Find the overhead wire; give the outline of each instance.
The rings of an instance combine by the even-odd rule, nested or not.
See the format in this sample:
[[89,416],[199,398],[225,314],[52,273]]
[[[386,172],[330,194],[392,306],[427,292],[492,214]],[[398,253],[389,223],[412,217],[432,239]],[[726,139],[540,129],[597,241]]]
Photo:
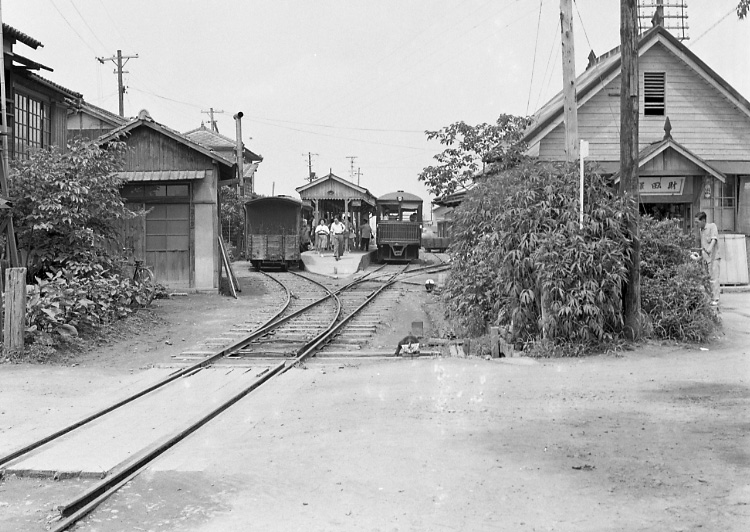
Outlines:
[[[400,43],[384,56],[376,62],[372,64],[369,68],[374,71],[377,66],[398,52],[415,42],[424,34],[432,28],[437,26],[449,18],[447,13],[438,21],[424,28],[410,39],[406,41],[406,45]],[[352,88],[342,97],[332,97],[329,104],[321,108],[318,112],[319,115],[326,112],[333,107],[344,108],[350,104],[355,102],[361,97],[359,88]],[[460,24],[475,12],[495,0],[488,0],[472,11],[466,13],[457,20],[450,19],[451,25],[455,27]],[[422,43],[421,48],[425,48],[438,37],[433,36]]]
[[688,47],[692,47],[695,43],[711,31],[728,17],[736,12],[736,8],[733,7],[723,16],[718,20],[696,38],[691,41],[688,45]]
[[[573,1],[586,40],[591,51],[593,51],[593,46],[589,38],[579,9],[578,8],[576,0]],[[607,98],[608,107],[617,131],[618,137],[620,133],[620,121],[614,111],[611,100]],[[603,90],[604,86],[604,81],[602,77],[601,68],[599,61],[596,61],[593,66],[596,71],[599,81]]]
[[73,8],[79,16],[81,20],[82,20],[84,24],[89,30],[96,40],[101,44],[103,49],[107,50],[107,45],[104,44],[93,29],[88,23],[76,6],[72,0],[68,0]]
[[[439,66],[443,66],[457,57],[462,57],[465,49],[471,46],[475,46],[480,43],[492,38],[496,37],[496,33],[494,32],[489,35],[472,40],[465,41],[463,46],[454,50],[454,53],[446,57],[442,57]],[[442,50],[434,50],[419,59],[420,63],[415,68],[405,67],[399,74],[407,71],[413,73],[421,69],[436,67],[425,62],[425,60],[440,53]],[[395,85],[388,90],[360,105],[357,110],[361,111],[368,108],[381,99],[387,96],[401,87]],[[466,30],[460,37],[491,20],[491,17],[485,17],[483,21]],[[528,12],[520,17],[497,29],[500,30],[508,28],[527,16]],[[510,6],[505,5],[500,11]],[[517,2],[521,0],[514,0]]]
[[[550,66],[552,58],[560,42],[559,38],[557,37],[560,26],[560,22],[557,20],[554,30],[554,37],[552,41],[552,45],[543,77],[540,85],[539,92],[535,104],[535,108],[538,109],[539,107],[539,103],[542,97],[542,94],[547,87],[545,87],[545,80],[547,80],[547,75],[550,71]],[[550,75],[550,81],[551,79],[551,73]]]
[[54,0],[49,0],[50,3],[70,28],[86,46],[90,50],[96,55],[97,51],[93,48],[73,26],[71,23],[65,16],[55,3]]
[[528,94],[526,110],[525,114],[528,115],[534,76],[536,59],[537,55],[537,51],[539,40],[539,34],[541,19],[543,0],[540,0],[539,5],[539,13],[538,17],[536,33],[534,51],[532,64],[532,68],[529,87],[529,94]]

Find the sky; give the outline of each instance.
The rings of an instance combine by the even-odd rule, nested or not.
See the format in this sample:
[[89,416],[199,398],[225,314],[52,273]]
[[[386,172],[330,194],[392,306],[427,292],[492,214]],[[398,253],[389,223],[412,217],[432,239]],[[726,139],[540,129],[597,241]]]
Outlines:
[[[562,89],[559,18],[560,0],[19,0],[1,0],[2,21],[44,43],[37,51],[17,44],[16,51],[55,70],[38,72],[45,78],[80,93],[87,102],[118,113],[117,81],[114,62],[107,60],[121,50],[123,55],[139,55],[125,64],[125,116],[135,116],[145,108],[156,121],[184,133],[208,122],[211,107],[221,134],[235,138],[234,114],[243,111],[242,136],[247,147],[264,158],[256,175],[256,193],[298,195],[294,189],[307,183],[309,160],[318,177],[331,172],[365,187],[376,196],[402,189],[430,201],[432,197],[417,176],[443,148],[437,141],[428,141],[424,133],[461,120],[471,125],[495,121],[500,114],[530,115]],[[688,0],[688,47],[748,100],[750,96],[750,20],[739,21],[734,11],[737,0]],[[620,0],[574,0],[576,73],[584,71],[590,49],[599,55],[619,45]]]

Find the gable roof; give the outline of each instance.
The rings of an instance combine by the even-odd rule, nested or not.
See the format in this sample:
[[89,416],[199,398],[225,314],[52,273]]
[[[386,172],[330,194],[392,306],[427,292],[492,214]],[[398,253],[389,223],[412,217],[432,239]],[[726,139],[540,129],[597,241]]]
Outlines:
[[125,118],[100,107],[94,105],[84,100],[80,100],[78,107],[75,111],[85,113],[95,117],[113,126],[118,126],[126,124],[130,119]]
[[[639,58],[658,42],[683,61],[750,118],[750,103],[720,76],[667,30],[661,26],[654,26],[641,35],[638,44]],[[603,89],[614,79],[620,75],[621,61],[621,51],[619,46],[601,56],[580,75],[576,78],[577,106],[580,107]],[[531,147],[563,121],[563,95],[561,91],[535,113],[535,121],[524,133],[523,140]]]
[[[713,176],[723,183],[726,181],[726,176],[684,146],[676,142],[671,136],[667,136],[660,141],[650,144],[639,153],[638,162],[639,168],[643,166],[656,157],[669,149],[673,150],[690,162],[703,169],[708,174]],[[620,176],[620,171],[614,173],[615,183],[619,182]]]
[[[184,136],[211,149],[224,152],[236,150],[236,141],[226,136],[207,128],[203,123],[200,127],[183,133]],[[262,156],[253,152],[245,147],[243,153],[247,161],[252,162],[259,162],[263,160]]]
[[370,195],[370,192],[366,189],[344,179],[331,172],[327,175],[316,179],[305,185],[295,188],[296,191],[300,194],[308,189],[313,188],[328,180],[336,181],[345,186],[351,188],[360,193]]
[[142,110],[137,117],[114,129],[97,139],[97,144],[102,144],[128,134],[133,130],[140,127],[146,127],[163,134],[168,137],[197,151],[217,162],[230,168],[235,167],[235,162],[221,155],[206,147],[191,140],[180,133],[166,126],[155,121],[146,110]]

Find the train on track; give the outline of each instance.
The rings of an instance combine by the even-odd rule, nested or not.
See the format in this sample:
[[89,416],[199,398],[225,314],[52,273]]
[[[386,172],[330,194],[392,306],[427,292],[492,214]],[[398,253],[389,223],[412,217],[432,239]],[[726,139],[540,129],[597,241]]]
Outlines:
[[419,258],[419,251],[422,245],[422,217],[423,201],[419,196],[401,191],[397,191],[380,196],[376,202],[376,234],[377,258],[379,262],[408,262]]
[[423,235],[422,240],[422,247],[427,252],[439,252],[443,253],[447,251],[452,242],[452,220],[442,220],[437,222],[437,233],[434,232]]
[[299,266],[303,241],[302,227],[312,212],[312,207],[297,199],[287,196],[272,196],[252,199],[245,202],[245,233],[247,257],[256,269],[277,268],[284,270]]

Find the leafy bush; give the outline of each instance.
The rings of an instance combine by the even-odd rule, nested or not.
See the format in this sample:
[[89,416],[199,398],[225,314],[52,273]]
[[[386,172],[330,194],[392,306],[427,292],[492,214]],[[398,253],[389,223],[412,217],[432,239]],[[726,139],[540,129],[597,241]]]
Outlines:
[[578,223],[578,173],[575,166],[557,165],[527,160],[514,168],[487,178],[467,194],[465,201],[454,211],[452,272],[445,290],[447,312],[471,334],[481,334],[489,322],[508,329],[511,340],[519,344],[545,339],[555,344],[595,344],[613,339],[622,326],[621,287],[626,277],[628,241],[624,224],[626,213],[633,212],[633,206],[615,194],[598,174],[588,171],[583,227]]
[[36,278],[36,284],[29,287],[26,316],[27,322],[27,332],[32,334],[38,331],[55,332],[61,325],[70,325],[78,330],[95,328],[128,315],[134,309],[148,304],[147,292],[150,288],[115,273],[105,271],[99,266],[94,266],[85,277],[73,273],[79,265],[73,264],[71,270],[60,269],[55,274],[49,273],[43,278]]
[[706,342],[721,323],[716,310],[710,306],[710,281],[704,262],[690,259],[690,251],[693,235],[683,233],[677,220],[657,221],[650,217],[643,216],[639,228],[642,243],[641,252],[641,288],[642,310],[649,317],[655,337],[683,341]]

